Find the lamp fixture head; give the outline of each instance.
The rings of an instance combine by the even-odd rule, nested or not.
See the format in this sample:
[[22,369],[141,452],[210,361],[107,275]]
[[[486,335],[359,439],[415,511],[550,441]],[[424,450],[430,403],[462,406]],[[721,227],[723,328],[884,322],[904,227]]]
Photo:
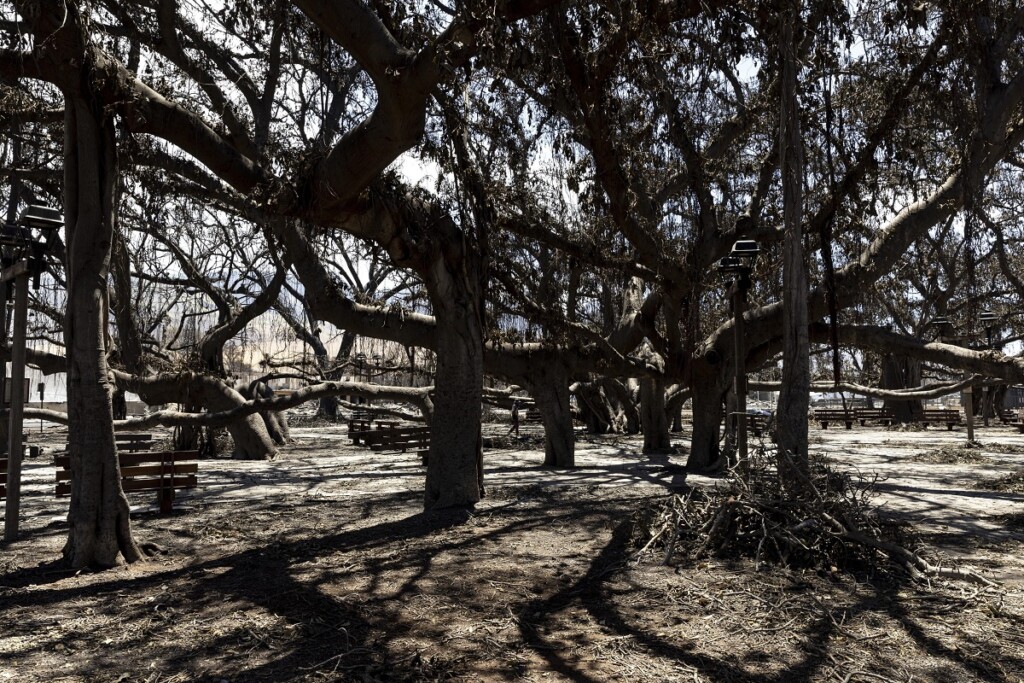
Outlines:
[[978,316],[978,321],[987,327],[992,326],[999,321],[1000,317],[988,309],[984,309]]
[[730,256],[735,257],[739,257],[752,259],[757,257],[760,252],[760,248],[758,244],[755,240],[739,240],[734,243],[731,251]]
[[737,256],[730,255],[720,259],[718,263],[718,270],[722,273],[738,273],[749,272],[750,268],[749,266],[745,264],[743,259]]

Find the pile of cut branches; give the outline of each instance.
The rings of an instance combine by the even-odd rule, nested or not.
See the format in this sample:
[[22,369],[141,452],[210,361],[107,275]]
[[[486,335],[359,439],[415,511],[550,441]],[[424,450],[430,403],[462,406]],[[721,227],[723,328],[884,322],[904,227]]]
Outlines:
[[916,454],[910,457],[910,461],[934,464],[973,464],[987,462],[988,458],[981,452],[983,445],[975,441],[948,445],[925,452]]
[[986,490],[993,490],[1002,492],[1017,493],[1024,493],[1024,469],[1020,469],[1014,472],[995,479],[986,479],[976,483],[975,488]]
[[787,489],[778,473],[778,450],[761,447],[751,457],[743,475],[734,469],[722,485],[713,489],[693,489],[684,495],[676,494],[637,516],[638,556],[660,551],[665,564],[687,563],[709,557],[753,559],[757,570],[767,564],[832,571],[877,572],[898,565],[916,579],[942,578],[964,580],[993,586],[991,582],[971,570],[935,565],[906,548],[910,533],[898,525],[878,519],[872,500],[873,480],[857,479],[835,470],[825,460],[813,459],[796,493]]

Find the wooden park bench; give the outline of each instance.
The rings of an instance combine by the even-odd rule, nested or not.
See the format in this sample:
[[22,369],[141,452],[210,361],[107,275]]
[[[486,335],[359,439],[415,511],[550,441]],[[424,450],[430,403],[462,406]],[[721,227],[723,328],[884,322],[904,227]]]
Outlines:
[[155,440],[152,434],[146,433],[119,433],[115,432],[115,444],[118,452],[128,452],[153,451],[155,444]]
[[848,411],[840,409],[814,409],[814,420],[821,424],[822,429],[827,429],[830,422],[843,422],[848,430],[852,428],[854,420],[856,419],[854,414]]
[[[118,452],[122,489],[126,492],[157,491],[161,514],[171,513],[175,492],[180,489],[197,487],[198,451],[139,452]],[[63,453],[55,456],[56,476],[56,493],[57,497],[70,495],[71,491],[70,455]]]
[[[6,499],[6,489],[8,466],[8,454],[0,454],[0,500]],[[41,449],[37,446],[29,446],[26,442],[25,446],[31,457],[37,457]],[[27,435],[23,438],[27,439]]]
[[1009,426],[1016,427],[1019,432],[1024,434],[1024,409],[1015,410],[1007,410],[1009,420],[1005,423]]
[[996,409],[996,414],[1001,423],[1005,425],[1012,425],[1020,421],[1016,412],[1012,409],[1000,407]]
[[409,450],[416,450],[425,466],[430,443],[430,428],[425,426],[400,426],[396,423],[378,425],[377,429],[370,429],[349,433],[355,444],[361,443],[375,451],[387,451],[391,450],[405,452]]
[[891,411],[883,409],[858,408],[855,412],[855,416],[861,426],[865,426],[868,420],[876,421],[885,426],[892,424],[894,417]]
[[764,433],[771,416],[758,413],[748,413],[746,418],[748,430],[756,437],[760,438]]
[[759,413],[750,412],[742,413],[734,412],[729,414],[732,420],[739,419],[741,415],[745,415],[747,433],[759,438],[764,434],[771,416]]
[[945,423],[950,431],[963,420],[958,409],[925,409],[922,415],[921,422],[926,426],[933,423]]
[[383,429],[393,429],[398,427],[402,423],[397,420],[380,420],[358,419],[351,419],[348,423],[348,431],[349,437],[355,445],[359,445],[366,434]]

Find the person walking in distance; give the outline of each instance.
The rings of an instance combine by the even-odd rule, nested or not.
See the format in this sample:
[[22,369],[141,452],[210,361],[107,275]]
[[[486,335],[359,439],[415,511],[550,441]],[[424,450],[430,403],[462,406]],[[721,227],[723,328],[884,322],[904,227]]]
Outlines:
[[511,411],[511,425],[507,433],[510,434],[514,433],[517,438],[519,437],[519,400],[514,400]]

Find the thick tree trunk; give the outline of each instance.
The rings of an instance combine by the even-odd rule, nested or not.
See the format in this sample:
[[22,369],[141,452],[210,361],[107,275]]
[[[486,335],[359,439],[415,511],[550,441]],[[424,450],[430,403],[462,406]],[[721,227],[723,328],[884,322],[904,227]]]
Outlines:
[[107,365],[105,337],[107,282],[116,208],[117,156],[113,121],[89,95],[89,86],[84,87],[85,96],[66,95],[65,116],[65,181],[67,304],[64,333],[68,359],[68,404],[71,495],[68,538],[62,553],[72,567],[115,565],[121,556],[129,563],[143,558],[131,531],[128,502],[122,490],[114,442],[112,392]]
[[[880,386],[884,389],[903,389],[921,386],[921,364],[919,360],[906,356],[887,355],[883,360]],[[919,400],[907,401],[885,400],[883,406],[893,414],[895,423],[908,423],[918,421],[923,417],[923,403]]]
[[[263,421],[269,435],[277,445],[282,445],[287,444],[290,440],[290,432],[288,424],[286,411],[261,411],[259,414]],[[274,390],[267,384],[262,382],[257,385],[256,390],[257,397],[265,399],[274,399]],[[243,396],[247,395],[243,392]]]
[[[126,389],[135,392],[149,405],[180,403],[187,406],[203,407],[212,412],[226,411],[241,405],[246,399],[242,394],[224,380],[204,374],[183,372],[172,374],[149,376],[124,376],[118,379]],[[227,428],[234,443],[233,457],[237,459],[268,460],[276,457],[277,449],[262,417],[258,413],[233,421]],[[199,427],[187,426],[181,429],[182,434],[187,429],[199,430]]]
[[[268,432],[264,418],[259,414],[254,414],[233,422],[227,427],[234,443],[233,458],[248,460],[270,460],[276,458],[277,450],[273,439]],[[226,411],[244,402],[245,398],[230,385],[219,379],[206,376],[198,378],[204,387],[200,401],[210,412]]]
[[483,496],[481,423],[483,375],[483,340],[481,322],[482,295],[472,274],[478,269],[466,266],[473,256],[466,254],[460,263],[449,265],[447,258],[437,258],[426,282],[437,324],[436,337],[437,370],[433,400],[434,407],[425,491],[425,509],[473,506]]
[[[326,380],[337,381],[342,379],[342,370],[338,368],[330,369],[330,359],[327,353],[327,349],[321,343],[315,350],[317,362]],[[335,420],[339,417],[339,399],[334,396],[328,396],[320,399],[317,416]],[[335,366],[349,359],[357,335],[350,331],[345,331],[342,336],[342,341],[338,353],[335,358]]]
[[721,388],[720,365],[710,365],[702,359],[694,359],[691,379],[692,395],[691,401],[693,421],[690,452],[686,465],[688,473],[706,473],[720,471],[724,465],[720,448],[720,429],[723,417],[723,389]]
[[628,434],[639,434],[642,428],[642,424],[639,403],[639,395],[640,391],[639,382],[633,378],[629,378],[623,381],[608,379],[606,383],[617,402],[620,416],[620,420],[623,424],[623,431]]
[[665,387],[664,380],[660,378],[645,378],[640,380],[640,408],[644,439],[643,451],[645,454],[666,452],[671,448],[668,415],[665,403]]
[[678,403],[668,407],[669,412],[671,415],[671,424],[670,431],[673,433],[678,433],[683,431],[682,414],[682,401],[678,402]]
[[[202,439],[202,427],[195,425],[182,425],[175,428],[173,432],[173,445],[176,450],[196,450],[200,448]],[[181,407],[184,412],[201,412],[201,406],[194,403],[184,403]]]
[[600,385],[592,383],[581,384],[578,394],[580,401],[580,406],[586,426],[587,433],[598,435],[616,431],[611,408],[603,389]]
[[780,114],[780,149],[783,191],[784,234],[783,255],[783,356],[782,382],[777,411],[777,441],[780,451],[780,475],[787,481],[791,491],[799,487],[800,478],[788,470],[790,461],[803,472],[808,468],[808,418],[810,377],[808,315],[808,283],[803,251],[802,220],[803,157],[797,89],[798,65],[796,55],[795,27],[799,17],[798,0],[793,0],[780,18],[781,29],[780,44],[782,68],[782,92]]
[[575,466],[574,454],[575,438],[572,413],[570,404],[569,377],[562,365],[546,365],[539,375],[531,378],[532,394],[536,401],[545,430],[545,454],[544,465],[559,468],[571,468]]

